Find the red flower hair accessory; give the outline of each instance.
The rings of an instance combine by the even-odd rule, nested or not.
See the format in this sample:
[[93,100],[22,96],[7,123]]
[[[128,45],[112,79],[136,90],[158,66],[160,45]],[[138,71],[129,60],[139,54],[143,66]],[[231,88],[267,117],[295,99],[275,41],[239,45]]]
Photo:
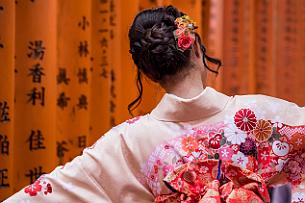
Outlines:
[[196,25],[196,24],[189,16],[185,15],[181,17],[180,17],[175,20],[175,25],[176,23],[177,29],[173,32],[177,45],[177,49],[183,52],[191,47],[195,40],[195,32],[194,30],[198,28]]

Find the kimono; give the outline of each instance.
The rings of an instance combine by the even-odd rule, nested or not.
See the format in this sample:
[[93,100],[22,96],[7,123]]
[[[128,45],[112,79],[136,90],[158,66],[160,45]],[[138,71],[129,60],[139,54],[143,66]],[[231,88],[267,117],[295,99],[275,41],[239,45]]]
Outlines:
[[202,93],[191,99],[181,98],[167,92],[153,111],[145,115],[133,118],[113,128],[104,135],[93,145],[84,149],[82,155],[77,157],[63,166],[56,167],[51,173],[43,175],[33,183],[7,199],[4,203],[21,202],[29,203],[44,202],[105,202],[124,203],[139,202],[143,203],[154,202],[158,203],[177,202],[185,203],[222,202],[248,202],[255,203],[270,202],[269,188],[289,184],[291,188],[292,202],[300,203],[305,201],[305,108],[284,100],[264,95],[245,95],[227,96],[210,87],[206,87]]

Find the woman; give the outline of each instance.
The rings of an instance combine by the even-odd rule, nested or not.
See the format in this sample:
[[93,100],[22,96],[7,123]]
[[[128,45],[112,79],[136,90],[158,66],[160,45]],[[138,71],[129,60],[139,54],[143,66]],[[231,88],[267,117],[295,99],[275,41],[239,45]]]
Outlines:
[[305,184],[303,180],[305,169],[302,164],[305,158],[305,108],[283,100],[262,95],[250,95],[229,97],[206,86],[207,70],[214,71],[207,66],[207,61],[220,65],[220,61],[207,56],[199,36],[196,32],[196,24],[173,6],[141,11],[136,17],[129,31],[130,45],[130,52],[138,70],[138,87],[141,95],[129,106],[130,111],[141,99],[142,91],[141,74],[144,74],[152,80],[159,83],[167,92],[159,103],[151,113],[128,120],[109,131],[92,146],[85,149],[82,156],[76,157],[73,161],[58,167],[52,172],[39,178],[34,184],[26,187],[4,202],[126,202],[186,202],[270,202],[269,190],[279,185],[291,184],[293,202],[300,202],[305,199]]

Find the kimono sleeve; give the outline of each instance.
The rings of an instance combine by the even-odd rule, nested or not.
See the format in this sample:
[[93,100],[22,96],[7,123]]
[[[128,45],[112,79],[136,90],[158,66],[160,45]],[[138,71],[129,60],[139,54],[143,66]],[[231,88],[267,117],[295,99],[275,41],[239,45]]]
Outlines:
[[51,173],[43,175],[32,184],[24,188],[3,202],[6,203],[15,203],[58,202],[97,202],[101,203],[112,202],[153,202],[153,195],[137,180],[137,171],[133,170],[135,163],[129,160],[133,156],[128,148],[127,150],[120,129],[123,127],[116,127],[111,130],[102,137],[93,145],[85,149],[82,155],[75,158],[70,162],[62,166],[58,166]]

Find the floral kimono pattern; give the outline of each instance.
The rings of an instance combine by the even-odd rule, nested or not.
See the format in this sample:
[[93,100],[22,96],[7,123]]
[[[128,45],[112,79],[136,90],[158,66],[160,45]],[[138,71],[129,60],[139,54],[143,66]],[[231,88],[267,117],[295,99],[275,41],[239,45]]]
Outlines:
[[[182,135],[166,142],[156,148],[143,168],[147,183],[156,197],[155,202],[159,203],[172,202],[213,202],[241,202],[253,199],[253,202],[269,202],[266,184],[292,183],[294,196],[299,196],[298,186],[303,183],[305,170],[305,126],[292,126],[268,120],[260,119],[256,116],[255,112],[250,109],[239,109],[231,119],[212,125],[204,125],[194,127]],[[225,166],[224,170],[219,170],[217,163],[221,163],[235,170],[228,170]],[[224,177],[220,179],[215,176],[221,171]],[[165,195],[160,191],[168,191]],[[230,180],[223,183],[223,179]],[[239,174],[233,177],[232,173]],[[232,190],[233,186],[237,191]],[[209,191],[213,191],[211,196]],[[302,202],[302,196],[299,202]],[[241,179],[245,181],[238,181]]]

